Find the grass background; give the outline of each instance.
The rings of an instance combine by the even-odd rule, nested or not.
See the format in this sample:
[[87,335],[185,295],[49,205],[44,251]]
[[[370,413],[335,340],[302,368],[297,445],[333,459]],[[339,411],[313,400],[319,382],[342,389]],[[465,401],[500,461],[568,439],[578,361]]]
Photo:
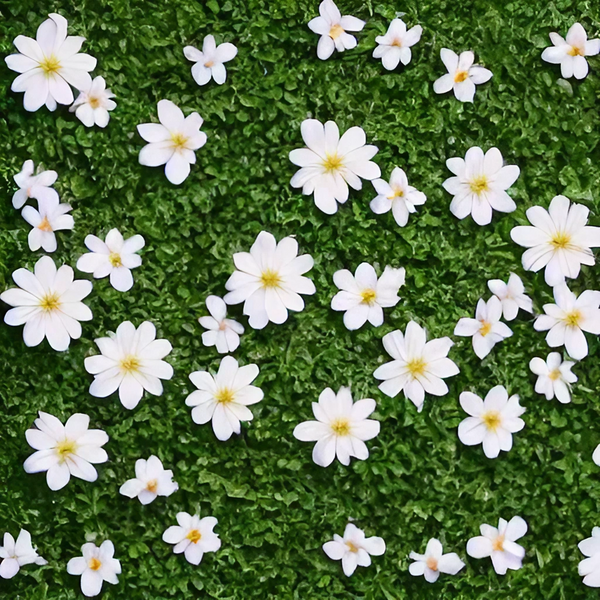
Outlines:
[[[302,0],[91,0],[65,1],[5,0],[0,3],[0,55],[13,53],[12,40],[19,34],[32,36],[48,12],[57,11],[69,19],[69,33],[87,37],[84,50],[99,58],[95,74],[103,75],[119,103],[106,130],[84,128],[66,108],[29,114],[9,86],[15,74],[0,66],[0,290],[12,286],[11,272],[40,258],[27,248],[28,225],[12,207],[13,176],[28,157],[58,171],[57,191],[74,206],[75,231],[60,233],[55,260],[75,266],[88,233],[104,236],[111,227],[145,236],[147,244],[130,293],[115,292],[106,279],[97,281],[87,301],[95,316],[66,353],[56,353],[45,343],[30,350],[23,345],[21,329],[0,325],[1,371],[0,532],[28,528],[48,567],[27,566],[12,581],[0,581],[2,599],[79,599],[79,579],[66,574],[66,563],[86,540],[112,539],[123,568],[118,587],[105,584],[105,599],[260,599],[597,598],[598,592],[584,587],[577,573],[578,543],[599,524],[600,472],[590,456],[600,437],[598,341],[588,336],[591,354],[573,370],[579,376],[570,406],[535,395],[528,360],[548,353],[543,334],[533,331],[532,317],[522,313],[511,326],[515,334],[479,362],[468,339],[457,338],[450,355],[462,369],[443,399],[428,397],[421,415],[402,395],[390,400],[378,391],[372,372],[387,359],[380,338],[415,318],[434,338],[451,334],[458,318],[472,315],[479,296],[489,297],[486,280],[520,273],[537,309],[552,297],[540,274],[522,273],[521,250],[509,240],[510,228],[525,221],[524,210],[562,193],[592,209],[591,223],[598,225],[600,58],[590,59],[591,73],[584,81],[561,82],[559,68],[540,61],[550,30],[563,33],[578,19],[592,37],[599,34],[600,5],[592,0],[430,1],[417,2],[339,1],[342,12],[368,20],[357,48],[322,62],[316,58],[317,37],[305,25],[317,12],[319,2]],[[197,318],[205,313],[205,296],[224,293],[234,251],[246,250],[263,228],[277,236],[297,235],[302,251],[314,255],[317,292],[286,324],[246,333],[235,356],[243,363],[258,363],[265,400],[252,408],[256,419],[227,443],[218,443],[209,426],[195,426],[183,401],[192,388],[189,372],[219,366],[217,350],[202,346]],[[299,123],[309,116],[337,121],[341,129],[360,124],[381,152],[375,157],[386,179],[397,164],[429,199],[401,230],[390,213],[376,217],[367,206],[376,193],[368,182],[333,216],[326,216],[288,183],[295,170],[287,152],[302,145]],[[160,398],[146,396],[136,410],[126,411],[116,397],[92,399],[83,357],[97,352],[93,340],[128,318],[138,325],[148,318],[175,347],[169,358],[176,372]],[[110,435],[108,463],[99,466],[100,480],[92,484],[73,479],[62,492],[49,492],[43,475],[26,475],[21,464],[30,453],[24,434],[40,409],[64,419],[80,410]],[[352,385],[355,398],[375,397],[382,426],[368,460],[321,469],[311,462],[311,447],[292,438],[294,425],[312,416],[310,404],[326,386]],[[463,155],[471,145],[500,148],[507,162],[521,166],[521,176],[511,192],[519,207],[516,213],[496,216],[487,228],[453,218],[442,182],[448,175],[445,159]],[[173,187],[160,170],[139,166],[137,124],[156,120],[156,102],[164,97],[203,116],[208,139],[184,185]],[[361,262],[407,268],[401,304],[387,311],[385,325],[349,333],[328,305],[336,290],[331,277],[340,267],[353,269]],[[497,383],[521,396],[527,427],[516,436],[513,450],[493,461],[457,441],[456,428],[463,417],[457,398],[464,389],[483,395]],[[489,560],[468,559],[464,547],[480,526],[519,514],[528,521],[523,570],[497,577]],[[160,539],[178,510],[217,516],[223,547],[194,568]],[[432,92],[432,82],[444,72],[439,49],[475,50],[477,62],[493,70],[493,80],[479,87],[472,106]],[[387,542],[387,553],[349,579],[320,549],[350,519]],[[224,86],[197,87],[181,50],[189,43],[198,46],[209,32],[240,47]],[[181,491],[145,507],[118,494],[118,487],[133,474],[135,460],[155,453],[173,470]],[[408,25],[421,24],[425,31],[409,66],[389,73],[371,55],[375,36],[383,33],[400,9]],[[468,565],[458,576],[443,576],[433,587],[407,573],[409,551],[423,551],[429,537],[441,538],[446,551],[457,551]],[[584,267],[572,290],[599,289],[595,268]],[[246,324],[239,305],[229,312]]]

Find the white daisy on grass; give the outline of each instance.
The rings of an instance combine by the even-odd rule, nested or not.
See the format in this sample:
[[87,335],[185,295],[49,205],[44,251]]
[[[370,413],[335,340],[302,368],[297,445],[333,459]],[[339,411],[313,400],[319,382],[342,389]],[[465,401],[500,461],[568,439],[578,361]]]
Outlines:
[[173,350],[170,342],[164,339],[156,339],[156,328],[151,322],[145,321],[137,328],[128,320],[118,326],[116,333],[108,332],[108,337],[96,338],[95,342],[102,354],[87,357],[84,362],[86,371],[94,376],[94,380],[90,386],[89,391],[92,396],[102,398],[109,396],[118,389],[120,401],[125,408],[132,409],[138,405],[145,391],[156,396],[162,395],[163,389],[161,379],[168,380],[173,377],[173,367],[163,359]]
[[33,160],[26,160],[23,164],[21,171],[12,177],[19,188],[13,195],[12,202],[14,208],[19,209],[24,206],[29,198],[34,198],[38,200],[50,200],[54,199],[58,202],[58,193],[51,186],[57,181],[57,172],[52,170],[41,170],[39,165],[36,173]]
[[173,553],[178,554],[183,553],[187,561],[194,565],[200,564],[204,554],[208,552],[215,552],[219,550],[221,546],[221,541],[218,535],[213,530],[218,523],[217,518],[210,516],[201,519],[198,515],[191,515],[185,512],[179,512],[176,516],[178,525],[169,527],[163,534],[162,538],[165,543],[174,544]]
[[70,108],[70,112],[75,112],[76,117],[87,127],[91,127],[97,125],[102,128],[106,127],[110,119],[109,111],[116,109],[116,103],[112,100],[115,96],[110,89],[106,89],[106,83],[103,77],[97,75],[87,88],[80,90],[80,94]]
[[578,563],[578,574],[583,577],[583,584],[592,587],[600,587],[600,527],[593,527],[591,537],[585,539],[578,543],[578,547],[582,554],[587,557]]
[[327,388],[320,394],[318,403],[312,403],[312,408],[316,421],[306,421],[296,426],[293,433],[296,439],[307,442],[317,442],[313,449],[312,459],[318,466],[326,467],[330,465],[336,457],[346,467],[350,462],[350,458],[354,457],[360,460],[366,460],[370,454],[364,442],[374,438],[380,433],[380,422],[368,418],[376,408],[376,402],[372,399],[364,399],[354,402],[349,388],[341,387],[336,395],[332,388]]
[[512,330],[504,323],[500,321],[502,314],[502,303],[496,296],[492,296],[486,303],[483,299],[479,299],[476,310],[475,318],[461,318],[457,324],[454,331],[454,335],[465,337],[472,337],[472,343],[475,354],[481,359],[485,358],[496,344],[509,337],[513,334]]
[[21,268],[13,272],[12,277],[18,287],[9,289],[0,294],[0,299],[14,308],[6,312],[4,320],[8,325],[15,326],[24,324],[23,339],[27,346],[37,346],[46,338],[53,349],[59,351],[67,350],[71,339],[80,339],[82,331],[79,321],[88,321],[92,319],[92,312],[82,301],[92,290],[91,282],[83,280],[74,280],[74,272],[70,266],[64,265],[57,270],[54,262],[49,256],[43,256],[35,263],[34,272]]
[[319,6],[319,10],[320,16],[314,18],[308,23],[308,27],[315,33],[321,36],[318,43],[317,50],[317,55],[321,60],[325,60],[329,58],[335,50],[342,52],[347,49],[352,49],[357,46],[357,39],[346,31],[359,32],[364,28],[365,22],[355,17],[346,15],[342,16],[339,10],[333,0],[323,0]]
[[450,158],[446,162],[447,168],[455,175],[443,181],[443,188],[454,196],[450,206],[450,211],[459,219],[463,219],[470,214],[477,225],[486,225],[491,222],[493,210],[500,212],[509,213],[516,210],[516,204],[506,191],[515,183],[520,173],[519,167],[515,165],[504,165],[503,157],[498,149],[494,147],[489,149],[485,154],[480,147],[472,147],[467,150],[464,159],[457,157]]
[[426,195],[412,186],[408,185],[408,181],[405,173],[401,168],[395,167],[391,175],[389,183],[382,179],[376,179],[371,182],[378,194],[370,203],[371,210],[376,214],[382,214],[387,212],[391,209],[395,220],[400,227],[404,227],[407,223],[410,213],[416,212],[415,206],[424,204],[427,200]]
[[83,255],[78,259],[76,267],[80,271],[93,274],[94,278],[102,278],[109,276],[110,283],[118,291],[128,291],[133,285],[133,277],[130,270],[141,266],[142,258],[137,254],[145,245],[145,240],[141,235],[137,234],[125,240],[120,232],[116,229],[110,229],[104,241],[94,235],[87,235],[84,242],[90,252]]
[[251,364],[240,367],[236,359],[230,356],[226,356],[221,360],[217,374],[213,375],[206,371],[197,371],[190,374],[189,378],[198,389],[190,394],[186,399],[185,404],[194,408],[191,413],[194,422],[201,425],[211,421],[213,430],[217,438],[222,441],[228,440],[233,433],[239,434],[241,430],[240,421],[249,421],[253,419],[253,415],[248,406],[259,402],[264,398],[263,390],[251,384],[259,374],[259,369],[257,365]]
[[190,164],[196,164],[195,151],[204,146],[207,140],[207,135],[199,129],[203,123],[203,119],[197,112],[193,112],[185,118],[182,110],[169,100],[164,99],[159,101],[157,106],[160,123],[145,123],[137,126],[138,133],[148,144],[141,149],[139,156],[139,164],[152,167],[165,165],[165,175],[170,182],[176,185],[181,184],[188,176],[190,172]]
[[519,308],[531,313],[533,312],[533,304],[531,299],[526,295],[523,283],[520,277],[514,273],[510,273],[508,283],[498,279],[488,280],[488,289],[501,301],[503,318],[508,321],[514,320],[517,316]]
[[570,392],[571,384],[577,381],[577,377],[571,370],[575,363],[567,360],[563,361],[560,353],[556,352],[550,352],[545,362],[542,358],[536,357],[532,358],[529,364],[530,369],[534,374],[538,376],[535,386],[535,391],[539,394],[545,395],[548,401],[555,397],[563,404],[570,403],[571,399]]
[[515,516],[508,522],[500,517],[498,528],[485,524],[480,526],[481,535],[469,539],[467,545],[467,554],[475,559],[490,557],[495,571],[498,575],[505,575],[508,569],[517,570],[521,568],[523,559],[525,555],[525,549],[515,542],[527,533],[527,523],[520,516]]
[[200,325],[208,330],[202,334],[202,340],[204,345],[208,347],[212,346],[216,346],[217,351],[222,354],[235,351],[240,346],[240,337],[244,332],[244,328],[241,324],[234,320],[227,318],[227,306],[223,299],[217,296],[211,295],[206,298],[206,304],[211,316],[203,316],[198,319]]
[[97,596],[101,592],[104,581],[113,584],[118,584],[118,576],[121,572],[121,565],[119,560],[114,558],[114,544],[110,541],[106,539],[99,547],[92,543],[86,543],[81,548],[82,556],[70,559],[67,565],[67,572],[71,575],[81,576],[80,584],[82,593],[87,597]]
[[519,395],[514,395],[509,398],[507,391],[503,386],[499,385],[491,389],[483,400],[478,396],[470,392],[463,392],[460,396],[460,405],[469,416],[458,425],[458,436],[463,444],[470,446],[482,444],[484,453],[487,458],[496,458],[501,450],[507,452],[512,448],[512,434],[522,430],[526,423],[519,417],[526,411],[519,403]]
[[533,327],[538,331],[548,331],[546,341],[551,348],[564,346],[568,354],[575,360],[582,360],[588,353],[588,347],[584,332],[600,335],[600,291],[586,290],[577,297],[563,282],[553,288],[555,304],[544,304],[543,309],[546,314],[537,316]]
[[137,497],[141,504],[145,505],[151,503],[159,496],[169,496],[178,490],[178,484],[173,481],[173,471],[164,469],[162,462],[157,456],[151,455],[148,460],[142,459],[137,460],[135,466],[135,471],[136,477],[127,481],[120,487],[119,491],[121,494],[131,498]]
[[58,103],[67,105],[73,103],[73,93],[70,86],[79,89],[86,89],[91,83],[89,72],[95,69],[97,61],[93,56],[78,52],[86,38],[78,36],[67,36],[68,21],[59,14],[53,13],[37,29],[36,40],[22,35],[17,36],[13,42],[20,54],[12,54],[5,58],[8,68],[21,74],[12,83],[11,90],[15,92],[25,92],[23,102],[26,111],[35,111],[45,104],[50,111],[54,111]]
[[378,278],[374,267],[367,263],[361,263],[357,268],[354,275],[347,269],[337,270],[333,276],[334,283],[341,291],[334,296],[331,302],[332,309],[336,311],[345,311],[343,319],[346,327],[350,330],[355,330],[363,326],[367,320],[375,327],[382,325],[384,318],[383,308],[394,307],[400,300],[397,294],[400,288],[405,283],[405,269],[386,266],[382,275]]
[[409,565],[409,571],[412,576],[424,576],[425,580],[430,583],[434,583],[439,577],[440,573],[454,575],[464,568],[465,564],[456,553],[451,553],[443,554],[443,546],[439,540],[433,538],[429,540],[423,555],[414,552],[410,552],[410,557],[414,562]]
[[378,59],[381,58],[383,67],[388,70],[394,70],[401,61],[403,65],[408,65],[412,58],[411,47],[420,41],[423,30],[421,26],[417,25],[408,30],[405,23],[399,17],[392,20],[385,35],[376,37],[376,41],[378,45],[373,52],[373,57]]
[[552,287],[564,282],[565,278],[576,278],[579,274],[581,264],[592,266],[596,263],[591,248],[600,246],[600,227],[587,226],[589,208],[579,204],[571,204],[567,197],[560,195],[553,198],[547,210],[539,206],[530,207],[526,212],[527,217],[532,226],[516,226],[511,231],[511,237],[516,244],[528,248],[521,257],[524,269],[536,272],[545,267],[545,282]]
[[298,242],[292,237],[285,237],[278,243],[271,233],[262,231],[257,237],[249,252],[234,253],[233,258],[236,269],[224,285],[229,292],[223,299],[227,304],[232,305],[244,302],[243,313],[249,317],[249,325],[255,329],[263,329],[269,321],[280,324],[287,320],[289,310],[298,312],[304,310],[304,302],[300,294],[313,295],[316,291],[313,281],[303,275],[313,268],[314,259],[308,254],[298,256]]
[[207,35],[203,41],[202,52],[192,46],[186,46],[183,50],[185,57],[190,61],[195,63],[191,69],[192,75],[197,84],[202,86],[208,83],[211,78],[219,85],[223,84],[226,80],[227,74],[224,63],[232,60],[236,56],[238,51],[235,45],[231,43],[222,43],[217,46],[213,35]]
[[306,147],[292,150],[289,155],[290,161],[301,168],[292,178],[290,183],[293,188],[301,188],[304,195],[314,194],[315,205],[326,214],[337,213],[338,203],[345,204],[349,195],[348,185],[357,191],[362,188],[361,179],[372,180],[380,177],[381,173],[379,166],[371,160],[378,151],[376,146],[366,144],[366,136],[362,127],[351,127],[340,138],[337,123],[328,120],[324,125],[316,119],[305,119],[301,125],[301,131]]
[[371,556],[380,556],[385,553],[386,547],[384,540],[380,537],[374,536],[367,538],[364,532],[352,523],[347,523],[343,537],[335,533],[333,541],[326,542],[323,546],[323,550],[330,559],[335,560],[341,560],[344,574],[349,577],[353,574],[357,566],[370,566],[371,562]]
[[552,31],[549,35],[553,45],[544,50],[541,57],[545,61],[554,64],[560,64],[561,68],[561,74],[563,78],[569,78],[573,76],[577,79],[582,79],[586,77],[589,70],[589,66],[585,56],[596,56],[600,51],[600,39],[596,39],[588,40],[586,32],[581,23],[575,23],[570,27],[565,40],[558,34]]
[[31,535],[27,530],[21,529],[16,540],[9,532],[4,533],[3,544],[0,548],[0,558],[2,561],[0,564],[0,578],[6,579],[10,579],[18,573],[21,567],[31,564],[42,565],[46,565],[47,561],[37,554],[37,550],[32,546]]
[[57,248],[57,244],[55,231],[62,230],[71,230],[74,226],[74,221],[72,216],[68,214],[72,209],[71,205],[66,203],[59,203],[58,195],[44,198],[38,200],[38,210],[29,205],[24,207],[22,211],[22,216],[33,228],[28,235],[28,242],[30,250],[35,251],[41,248],[47,252],[54,252]]
[[64,425],[53,415],[40,411],[39,416],[34,423],[36,427],[27,430],[25,434],[28,444],[37,451],[27,458],[23,466],[27,473],[46,472],[47,484],[51,490],[56,491],[66,486],[72,476],[91,482],[97,481],[98,474],[93,465],[106,462],[109,458],[102,446],[110,439],[104,431],[97,429],[89,429],[90,416],[80,413],[73,414]]
[[493,75],[491,71],[478,65],[474,65],[474,53],[471,51],[465,51],[458,55],[450,49],[442,48],[440,52],[441,59],[447,69],[448,73],[439,78],[435,81],[433,86],[435,93],[440,94],[446,93],[452,90],[457,100],[464,102],[472,102],[476,91],[476,85],[482,84],[490,80]]

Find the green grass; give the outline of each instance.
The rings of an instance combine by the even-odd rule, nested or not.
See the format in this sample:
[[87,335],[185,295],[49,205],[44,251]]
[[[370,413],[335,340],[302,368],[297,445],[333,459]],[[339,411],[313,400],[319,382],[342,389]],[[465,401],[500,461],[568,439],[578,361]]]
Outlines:
[[[0,483],[0,532],[28,528],[48,567],[27,566],[12,581],[0,581],[3,600],[79,599],[79,579],[66,574],[66,563],[87,539],[112,539],[123,568],[119,586],[104,585],[106,600],[221,599],[592,599],[598,592],[584,587],[577,573],[578,543],[599,523],[600,471],[590,459],[600,438],[600,343],[589,335],[590,355],[573,370],[579,376],[570,406],[535,395],[528,361],[550,351],[525,312],[511,326],[515,334],[480,362],[467,339],[458,337],[450,355],[462,369],[444,398],[427,397],[422,414],[401,395],[391,400],[380,393],[372,371],[387,359],[380,337],[415,318],[433,337],[450,336],[459,317],[472,315],[479,296],[489,297],[486,280],[520,273],[537,309],[552,297],[540,274],[524,273],[509,229],[525,222],[524,210],[562,193],[592,209],[591,224],[598,225],[600,58],[591,59],[591,74],[583,81],[560,82],[559,68],[540,61],[550,30],[563,33],[578,19],[592,37],[599,35],[600,5],[592,0],[339,1],[342,12],[368,20],[357,47],[322,63],[315,57],[318,38],[305,25],[317,12],[318,0],[98,0],[62,1],[10,0],[0,4],[0,54],[8,55],[17,34],[32,36],[49,11],[68,17],[70,34],[83,35],[118,103],[106,130],[84,128],[66,108],[25,113],[20,95],[9,91],[14,74],[0,64],[0,290],[12,286],[11,272],[40,258],[26,246],[29,227],[11,205],[12,177],[28,157],[60,173],[55,189],[74,207],[75,231],[60,233],[55,260],[75,266],[88,233],[104,236],[111,227],[145,236],[146,246],[133,290],[122,295],[101,279],[87,300],[95,316],[66,353],[23,346],[21,329],[0,325]],[[198,323],[208,294],[223,295],[235,251],[246,250],[263,228],[280,238],[295,233],[302,252],[314,256],[317,293],[286,324],[244,334],[237,359],[258,364],[265,400],[252,408],[256,419],[227,443],[218,443],[209,426],[195,426],[183,399],[193,390],[188,373],[218,366],[216,349],[203,347]],[[308,116],[335,120],[342,129],[359,124],[380,150],[376,158],[386,179],[397,164],[429,199],[401,230],[390,213],[376,217],[367,206],[376,193],[368,183],[330,218],[288,184],[295,169],[287,152],[302,145],[299,123]],[[146,396],[133,412],[123,408],[116,397],[92,399],[83,357],[97,352],[93,340],[128,318],[138,325],[148,318],[173,345],[174,376],[160,398]],[[43,475],[26,475],[21,464],[31,452],[24,435],[40,409],[64,419],[79,410],[110,435],[109,457],[94,485],[74,479],[61,492],[49,492]],[[294,425],[311,417],[310,404],[326,386],[352,385],[355,398],[375,397],[382,433],[369,444],[370,459],[322,469],[311,462],[311,447],[292,438]],[[442,182],[449,175],[444,161],[474,145],[499,147],[508,163],[520,165],[521,175],[511,192],[519,207],[516,213],[496,216],[487,228],[453,218]],[[136,157],[143,144],[135,125],[156,119],[156,102],[164,97],[203,116],[208,139],[189,178],[179,188],[168,183],[161,169],[141,167]],[[340,267],[354,269],[361,261],[407,268],[399,306],[386,311],[385,325],[349,333],[329,304],[336,290],[331,277]],[[514,450],[493,461],[458,441],[459,394],[466,389],[482,395],[499,383],[521,396],[527,427],[515,436]],[[468,559],[464,547],[481,525],[519,514],[530,523],[523,569],[500,578],[488,560]],[[223,547],[194,568],[160,539],[178,510],[217,516]],[[478,88],[473,106],[433,93],[432,82],[444,72],[439,49],[474,50],[477,62],[493,70],[494,79]],[[320,547],[351,518],[369,534],[384,537],[388,552],[348,580]],[[181,490],[146,507],[118,494],[119,486],[133,474],[135,460],[155,453],[173,470]],[[196,86],[181,49],[188,44],[199,46],[206,33],[239,46],[225,85]],[[388,74],[371,55],[375,36],[383,33],[400,8],[409,27],[419,22],[425,30],[408,67]],[[447,551],[457,551],[468,565],[460,574],[430,585],[408,574],[408,552],[423,550],[429,537],[440,537]],[[596,269],[584,267],[572,290],[600,289]],[[243,322],[240,305],[229,311]]]

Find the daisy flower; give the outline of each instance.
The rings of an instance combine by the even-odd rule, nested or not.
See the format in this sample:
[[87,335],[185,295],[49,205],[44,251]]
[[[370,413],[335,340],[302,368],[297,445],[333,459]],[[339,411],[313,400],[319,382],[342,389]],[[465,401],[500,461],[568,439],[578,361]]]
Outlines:
[[81,590],[84,596],[89,597],[97,596],[101,592],[104,581],[113,584],[118,584],[118,576],[121,572],[121,565],[119,560],[114,558],[114,546],[111,541],[106,540],[99,547],[92,543],[86,543],[81,548],[82,556],[70,559],[67,565],[67,572],[71,575],[81,576],[80,584]]
[[74,221],[72,216],[68,214],[72,209],[71,205],[66,203],[59,203],[58,195],[43,198],[38,200],[38,210],[29,205],[24,207],[22,211],[22,216],[33,228],[28,235],[28,242],[30,250],[36,251],[42,248],[47,252],[54,252],[57,248],[57,244],[55,231],[62,230],[72,230],[74,226]]
[[202,334],[202,340],[204,345],[208,347],[212,346],[216,346],[217,351],[222,354],[235,351],[240,346],[240,337],[244,332],[244,328],[241,324],[234,320],[227,318],[227,305],[220,297],[212,295],[207,297],[206,304],[211,316],[205,316],[198,319],[200,325],[208,330]]
[[548,401],[555,397],[563,404],[570,403],[571,399],[570,394],[571,384],[577,381],[577,376],[570,371],[575,363],[570,361],[563,361],[560,353],[556,352],[550,353],[545,362],[542,358],[536,357],[532,358],[529,364],[530,369],[534,374],[538,376],[535,386],[535,391],[539,394],[545,395]]
[[19,209],[24,206],[29,198],[34,198],[38,200],[50,200],[54,199],[58,202],[58,193],[51,186],[57,181],[57,172],[52,170],[43,170],[38,166],[37,173],[35,172],[33,160],[27,160],[23,163],[22,170],[12,177],[19,188],[13,195],[12,202],[14,208]]
[[219,550],[221,546],[221,541],[218,535],[213,530],[218,523],[215,517],[210,516],[200,519],[198,515],[193,516],[185,512],[179,512],[176,516],[178,525],[169,527],[164,533],[162,537],[164,542],[174,545],[173,551],[176,555],[183,553],[187,561],[194,565],[200,564],[204,554],[208,552],[215,552]]
[[488,81],[492,78],[492,72],[485,68],[474,64],[474,53],[471,51],[466,51],[458,55],[450,49],[442,48],[440,54],[441,59],[447,69],[448,73],[439,78],[435,81],[433,86],[435,93],[440,94],[446,93],[452,90],[457,100],[464,102],[473,102],[476,89],[476,85],[482,84]]
[[575,76],[576,79],[582,79],[587,76],[589,69],[588,63],[585,57],[597,55],[600,51],[600,39],[596,39],[588,40],[586,32],[580,23],[575,23],[570,28],[565,39],[555,32],[550,33],[549,36],[554,46],[546,48],[543,52],[541,57],[544,61],[554,64],[560,64],[562,77],[566,79]]
[[4,533],[3,544],[0,548],[0,557],[2,561],[0,564],[0,578],[6,579],[10,579],[18,573],[21,567],[30,564],[44,565],[48,562],[38,554],[37,550],[33,547],[30,533],[22,528],[16,540],[9,532]]
[[91,127],[97,125],[102,128],[106,127],[110,119],[109,111],[116,109],[116,103],[112,100],[115,96],[110,89],[106,89],[106,83],[103,77],[97,75],[87,88],[80,90],[80,94],[70,108],[70,112],[75,112],[76,117],[87,127]]
[[444,573],[454,575],[464,568],[465,564],[456,553],[451,553],[443,554],[443,546],[439,540],[432,538],[428,543],[424,554],[422,555],[414,552],[410,552],[410,557],[414,562],[410,564],[409,569],[410,574],[414,576],[424,576],[425,580],[430,583],[434,583],[438,578],[440,573]]
[[137,460],[135,466],[135,471],[136,477],[127,481],[120,487],[119,491],[121,494],[131,498],[137,497],[143,506],[152,502],[159,496],[167,497],[178,490],[178,484],[173,481],[173,471],[164,469],[163,464],[157,456],[151,455],[148,460],[142,459]]
[[514,320],[517,316],[518,312],[520,308],[530,313],[533,313],[533,304],[531,299],[526,295],[523,283],[521,279],[518,275],[511,273],[507,284],[500,279],[488,280],[488,289],[501,301],[503,318],[508,321]]
[[183,50],[185,57],[190,61],[195,63],[191,69],[192,75],[197,84],[202,86],[208,83],[211,78],[219,85],[223,84],[226,80],[227,73],[224,63],[230,61],[236,56],[238,51],[235,45],[231,43],[224,43],[217,46],[213,35],[207,35],[203,41],[202,52],[192,46],[186,46]]
[[411,47],[420,41],[423,30],[421,26],[417,25],[408,30],[405,24],[399,17],[392,20],[385,35],[376,37],[376,41],[378,45],[373,52],[373,57],[378,59],[381,58],[383,67],[387,70],[392,70],[396,69],[399,63],[406,65],[412,60]]

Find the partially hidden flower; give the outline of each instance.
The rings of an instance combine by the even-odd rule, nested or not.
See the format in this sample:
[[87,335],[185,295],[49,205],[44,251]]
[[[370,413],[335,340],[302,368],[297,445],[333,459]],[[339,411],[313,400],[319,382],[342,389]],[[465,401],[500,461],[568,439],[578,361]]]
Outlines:
[[215,346],[218,352],[224,354],[229,352],[233,352],[239,347],[240,341],[240,337],[244,332],[244,327],[235,320],[227,318],[227,306],[223,299],[217,296],[211,295],[206,298],[206,305],[211,315],[198,318],[200,325],[208,330],[202,334],[202,341],[205,346]]
[[425,580],[430,583],[434,583],[439,577],[440,573],[455,575],[464,568],[465,564],[456,553],[451,553],[443,554],[443,546],[439,540],[433,538],[428,541],[424,555],[414,552],[410,552],[410,557],[414,562],[410,564],[409,569],[410,574],[414,576],[424,576]]
[[570,392],[571,384],[577,381],[577,376],[571,370],[575,363],[567,360],[563,361],[560,353],[556,352],[551,352],[545,361],[541,358],[537,357],[532,358],[529,364],[530,370],[538,377],[535,386],[535,391],[539,394],[543,394],[548,401],[555,397],[558,401],[564,404],[571,402]]
[[521,279],[518,275],[511,273],[507,283],[498,279],[488,280],[488,289],[501,301],[503,318],[508,321],[514,320],[517,316],[519,308],[531,313],[533,312],[533,304],[531,298],[526,295],[523,283]]
[[51,186],[57,181],[57,172],[53,170],[42,170],[39,165],[36,173],[33,160],[26,160],[23,164],[21,171],[12,177],[19,188],[13,195],[12,202],[14,208],[19,209],[24,206],[28,199],[33,198],[40,200],[50,200],[54,199],[58,202],[58,193]]
[[71,205],[66,203],[60,203],[57,195],[38,199],[38,210],[29,205],[25,206],[22,211],[23,218],[32,226],[32,230],[28,233],[28,242],[30,250],[35,251],[41,248],[47,252],[54,252],[57,248],[57,243],[55,231],[64,230],[71,230],[74,226],[74,220],[71,214],[66,214],[72,210]]
[[31,564],[42,565],[48,564],[46,560],[37,554],[37,550],[33,547],[30,534],[27,530],[21,529],[16,540],[9,532],[4,532],[3,544],[0,548],[0,558],[2,561],[0,564],[0,578],[6,579],[10,579],[18,573],[21,567]]
[[215,552],[219,550],[221,546],[221,541],[218,535],[213,531],[218,522],[216,518],[211,516],[201,518],[197,515],[191,515],[186,512],[179,512],[176,516],[178,525],[169,527],[164,533],[162,537],[164,542],[174,545],[173,551],[176,555],[183,553],[187,561],[194,565],[200,564],[204,554],[208,552]]
[[113,584],[118,584],[118,576],[121,572],[121,565],[119,560],[114,558],[114,553],[115,549],[112,541],[106,540],[99,547],[92,543],[86,543],[81,548],[82,556],[70,559],[67,565],[67,572],[71,575],[81,576],[80,585],[82,593],[87,597],[92,597],[97,596],[101,592],[104,581]]
[[423,30],[421,26],[417,25],[407,30],[406,24],[400,18],[396,18],[391,21],[385,36],[377,36],[375,41],[378,45],[373,52],[373,57],[378,59],[381,58],[383,67],[387,70],[394,70],[401,61],[403,65],[408,65],[412,58],[411,47],[419,42]]
[[80,94],[70,108],[70,112],[75,112],[76,117],[87,127],[91,127],[97,125],[102,128],[106,127],[110,119],[109,111],[116,109],[116,103],[112,100],[115,96],[110,89],[106,89],[106,83],[103,77],[97,75],[87,88],[80,90]]
[[490,80],[493,75],[491,71],[478,65],[474,65],[474,53],[471,51],[465,51],[458,55],[450,49],[442,48],[440,54],[441,59],[447,69],[448,73],[437,79],[434,83],[434,91],[438,94],[442,94],[453,90],[456,99],[463,102],[472,102],[476,91],[476,85],[482,84]]
[[154,501],[158,496],[162,496],[166,497],[178,490],[178,485],[173,479],[173,471],[164,469],[162,462],[157,456],[153,455],[146,459],[137,459],[135,466],[135,473],[136,477],[127,481],[120,487],[119,491],[121,494],[131,498],[137,497],[142,505],[146,505]]
[[591,537],[585,539],[578,543],[578,547],[581,552],[586,558],[579,562],[578,567],[578,574],[583,577],[583,584],[595,588],[600,587],[600,527],[593,527]]
[[191,68],[192,75],[197,84],[201,86],[207,84],[211,78],[219,85],[223,84],[226,80],[227,74],[224,63],[232,60],[236,56],[238,51],[235,45],[231,43],[221,43],[217,47],[214,36],[209,34],[204,38],[203,42],[202,51],[192,46],[186,46],[183,50],[185,57],[190,61],[195,63]]

